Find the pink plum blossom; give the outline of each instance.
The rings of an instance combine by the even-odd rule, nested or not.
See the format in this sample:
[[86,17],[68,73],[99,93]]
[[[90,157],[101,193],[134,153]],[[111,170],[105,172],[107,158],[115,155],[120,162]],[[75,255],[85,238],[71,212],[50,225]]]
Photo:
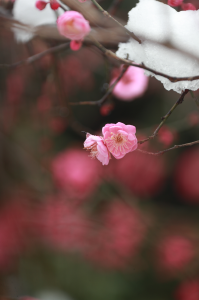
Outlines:
[[136,131],[136,130],[135,126],[130,125],[126,125],[120,122],[116,123],[118,124],[106,124],[102,129],[102,131],[104,138],[105,143],[108,149],[113,155],[116,159],[120,159],[124,157],[125,155],[126,154],[137,149],[137,139],[135,135]]
[[86,136],[86,140],[84,143],[84,148],[91,151],[90,157],[94,158],[96,157],[103,165],[108,165],[110,158],[110,153],[107,148],[102,137],[93,135],[90,135],[88,132]]
[[[148,82],[148,77],[144,74],[144,70],[131,66],[130,66],[125,73],[121,79],[116,85],[113,90],[113,95],[118,98],[124,100],[128,100],[126,101],[132,100],[143,95],[147,88]],[[113,84],[117,78],[119,76],[114,76],[114,77],[111,82],[111,84]]]
[[83,40],[85,36],[89,33],[91,29],[89,23],[83,16],[83,15],[78,12],[74,11],[67,11],[59,17],[57,21],[57,25],[58,27],[59,33],[69,39],[80,41],[78,40]]

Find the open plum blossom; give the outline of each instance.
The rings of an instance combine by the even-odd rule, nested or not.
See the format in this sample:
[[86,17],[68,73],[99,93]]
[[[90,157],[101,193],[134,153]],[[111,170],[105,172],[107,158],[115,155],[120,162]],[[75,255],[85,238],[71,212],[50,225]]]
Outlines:
[[[130,66],[127,70],[124,75],[121,79],[116,85],[113,90],[113,95],[118,98],[120,99],[127,100],[132,100],[143,95],[147,88],[148,82],[148,77],[144,74],[144,70],[136,67]],[[117,78],[117,76],[116,75],[111,82],[112,85]]]
[[125,155],[126,154],[137,149],[137,139],[135,135],[136,131],[136,130],[135,126],[130,125],[126,125],[120,122],[119,122],[115,124],[106,124],[102,129],[102,131],[104,138],[105,143],[108,149],[113,155],[116,159],[120,159],[124,157]]
[[108,165],[110,158],[110,153],[107,148],[102,137],[93,135],[90,135],[88,132],[86,136],[86,140],[84,143],[84,148],[90,150],[91,150],[91,152],[90,156],[93,158],[95,158],[95,157],[104,165]]
[[74,50],[78,50],[76,42],[74,46],[74,41],[76,41],[80,42],[79,45],[79,49],[81,46],[81,42],[84,38],[90,31],[91,29],[89,23],[83,16],[83,15],[78,12],[74,11],[67,11],[57,19],[57,26],[60,34],[71,40],[71,49]]

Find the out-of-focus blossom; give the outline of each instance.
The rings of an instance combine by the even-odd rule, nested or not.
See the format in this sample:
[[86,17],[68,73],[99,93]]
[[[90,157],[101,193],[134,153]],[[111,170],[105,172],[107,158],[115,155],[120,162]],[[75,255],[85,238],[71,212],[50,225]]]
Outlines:
[[[144,70],[140,68],[137,68],[133,66],[130,66],[125,73],[121,79],[116,85],[113,90],[113,95],[118,98],[120,99],[129,101],[139,97],[143,95],[147,88],[148,84],[148,77],[144,74]],[[110,84],[113,84],[118,77],[119,76],[119,72],[117,72],[117,74],[112,80]]]
[[126,125],[120,122],[119,122],[115,124],[107,124],[102,128],[102,132],[104,137],[104,140],[108,148],[108,149],[113,155],[116,159],[120,159],[122,158],[128,153],[137,149],[137,139],[135,135],[136,131],[136,130],[135,126],[130,125]]
[[175,271],[179,271],[188,266],[190,262],[191,262],[195,255],[195,248],[193,242],[184,236],[178,235],[167,236],[159,245],[158,250],[158,256],[160,267],[167,271],[171,272]]
[[123,184],[129,189],[136,195],[142,197],[147,197],[152,196],[158,193],[162,188],[165,181],[165,162],[163,156],[154,156],[141,153],[137,152],[133,152],[128,155],[120,161],[115,162],[115,166],[113,175],[119,182]]
[[[73,95],[80,89],[87,91],[89,90],[93,87],[94,83],[94,78],[90,69],[89,64],[89,59],[86,59],[89,57],[88,52],[84,59],[82,56],[79,60],[79,54],[81,54],[81,52],[85,53],[82,48],[77,54],[68,56],[63,60],[60,61],[59,68],[60,80],[61,80],[64,91],[67,95],[69,97]],[[87,65],[84,60],[88,61]],[[78,85],[78,90],[77,88]]]
[[194,126],[199,124],[199,116],[198,112],[194,112],[190,113],[187,117],[187,119],[190,125]]
[[54,133],[60,133],[64,132],[65,128],[66,130],[67,124],[66,120],[62,118],[55,117],[51,119],[49,123],[50,128],[51,128]]
[[168,0],[168,5],[175,7],[180,6],[182,4],[183,0]]
[[197,279],[193,279],[195,280],[186,281],[181,284],[177,289],[174,294],[175,300],[198,300],[199,298],[199,280]]
[[[89,33],[91,29],[89,23],[83,16],[83,15],[78,12],[74,11],[67,11],[57,19],[57,26],[60,34],[73,41],[79,41],[83,40],[85,36]],[[72,51],[75,44],[71,43]]]
[[178,194],[185,200],[189,202],[198,203],[199,203],[199,183],[198,185],[199,179],[199,148],[194,148],[196,149],[191,149],[184,152],[180,157],[177,163],[175,171],[174,184]]
[[104,165],[108,165],[110,158],[111,158],[110,153],[106,146],[102,137],[89,134],[90,133],[87,133],[85,142],[84,143],[84,148],[88,150],[90,150],[90,155],[92,158],[96,158],[95,157]]
[[100,222],[102,225],[93,236],[94,236],[94,240],[91,240],[90,250],[88,254],[88,258],[95,262],[104,267],[111,268],[124,268],[132,257],[136,255],[144,236],[146,228],[143,222],[143,217],[139,211],[135,208],[130,207],[122,202],[117,201],[115,202],[113,201],[106,209],[104,213]]
[[82,150],[76,149],[69,149],[59,154],[53,159],[52,164],[52,172],[53,176],[59,187],[67,192],[68,196],[73,197],[77,199],[83,199],[88,196],[94,191],[98,184],[100,180],[100,176],[101,168],[100,164],[98,164],[96,160],[93,160],[88,157],[87,153]]
[[7,204],[1,208],[0,215],[0,266],[1,270],[11,267],[15,260],[21,253],[27,244],[28,236],[30,227],[27,225],[30,221],[30,212],[24,204],[22,200],[18,202],[12,202]]
[[182,3],[181,7],[183,8],[181,9],[185,11],[190,10],[197,10],[197,8],[191,3]]
[[159,141],[167,147],[171,145],[173,142],[175,138],[175,133],[170,130],[167,126],[164,126],[159,130],[158,135]]
[[19,70],[15,70],[10,73],[9,73],[7,78],[6,81],[6,97],[9,104],[18,104],[21,100],[24,91],[25,85],[25,77],[23,73],[21,72],[20,74]]
[[39,229],[39,233],[42,239],[47,243],[51,245],[51,247],[59,249],[65,251],[82,251],[87,243],[87,233],[90,227],[90,223],[87,219],[77,207],[73,206],[68,202],[63,200],[56,197],[55,199],[51,199],[46,202],[43,206],[39,219],[37,217],[37,222],[40,224]]

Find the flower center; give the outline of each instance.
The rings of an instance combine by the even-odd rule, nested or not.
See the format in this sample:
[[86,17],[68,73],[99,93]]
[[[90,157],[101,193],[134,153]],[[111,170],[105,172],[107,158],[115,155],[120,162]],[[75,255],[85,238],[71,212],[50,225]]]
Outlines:
[[122,134],[112,134],[111,139],[112,139],[116,142],[114,143],[121,144],[124,142],[124,138]]

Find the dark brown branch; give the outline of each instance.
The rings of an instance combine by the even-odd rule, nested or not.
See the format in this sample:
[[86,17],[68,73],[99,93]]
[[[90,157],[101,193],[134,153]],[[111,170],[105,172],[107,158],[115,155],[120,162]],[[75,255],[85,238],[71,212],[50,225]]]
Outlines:
[[122,71],[119,76],[115,81],[109,88],[105,95],[100,99],[96,101],[92,101],[76,102],[69,102],[70,105],[96,105],[100,106],[104,103],[107,98],[112,92],[117,83],[118,83],[125,73],[127,71],[128,67],[129,66],[124,66],[123,70]]
[[142,144],[154,138],[155,138],[159,131],[162,126],[172,113],[178,105],[179,105],[183,102],[185,95],[190,91],[186,89],[184,92],[183,91],[180,97],[176,102],[165,116],[161,118],[162,120],[161,122],[156,129],[152,135],[145,139],[137,142],[140,144]]
[[152,155],[160,155],[175,149],[178,149],[179,148],[192,146],[198,144],[199,144],[199,140],[192,142],[179,145],[176,145],[170,148],[157,152],[150,152],[139,149],[135,150],[145,154]]
[[46,55],[54,53],[64,49],[68,47],[70,43],[71,42],[67,42],[67,43],[62,44],[51,48],[44,51],[38,54],[32,56],[27,59],[11,64],[0,64],[0,68],[15,68],[22,65],[28,65],[40,59]]
[[183,81],[190,81],[199,80],[199,75],[190,77],[176,77],[170,76],[161,72],[159,72],[150,68],[149,68],[143,64],[142,65],[138,65],[134,63],[130,60],[128,59],[124,59],[119,57],[114,53],[110,50],[106,49],[102,44],[97,41],[93,39],[93,41],[94,45],[100,49],[105,55],[118,61],[121,63],[129,65],[143,69],[147,71],[149,71],[156,75],[158,75],[168,79],[169,80],[174,83],[176,82]]

